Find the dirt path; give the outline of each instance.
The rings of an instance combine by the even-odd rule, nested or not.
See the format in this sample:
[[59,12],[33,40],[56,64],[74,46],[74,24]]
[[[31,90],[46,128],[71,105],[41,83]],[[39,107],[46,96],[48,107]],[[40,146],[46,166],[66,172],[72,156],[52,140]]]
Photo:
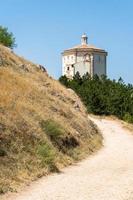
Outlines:
[[6,200],[69,200],[133,200],[133,137],[128,130],[123,129],[121,124],[118,122],[105,119],[102,120],[98,119],[92,119],[98,126],[101,130],[103,134],[104,140],[104,146],[97,154],[92,156],[85,160],[75,166],[70,167],[65,169],[61,174],[55,174],[51,176],[45,177],[34,183],[31,186],[27,187],[25,191],[15,197],[6,198]]

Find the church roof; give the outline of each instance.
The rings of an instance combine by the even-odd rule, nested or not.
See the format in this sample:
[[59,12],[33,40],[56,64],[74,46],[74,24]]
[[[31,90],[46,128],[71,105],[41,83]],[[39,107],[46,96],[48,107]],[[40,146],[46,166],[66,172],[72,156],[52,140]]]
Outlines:
[[83,34],[81,38],[81,44],[73,47],[64,51],[63,53],[67,53],[71,52],[75,51],[73,52],[80,51],[86,51],[97,52],[108,53],[106,51],[93,45],[88,44],[87,39],[88,41],[88,36],[87,38],[86,34]]
[[85,44],[81,44],[81,45],[74,46],[74,47],[70,49],[93,49],[102,50],[102,49],[95,47],[97,46]]
[[106,51],[93,45],[85,44],[81,44],[79,45],[78,45],[64,51],[63,53],[68,53],[74,51],[89,51],[94,52],[92,51],[97,52],[101,52],[106,53]]

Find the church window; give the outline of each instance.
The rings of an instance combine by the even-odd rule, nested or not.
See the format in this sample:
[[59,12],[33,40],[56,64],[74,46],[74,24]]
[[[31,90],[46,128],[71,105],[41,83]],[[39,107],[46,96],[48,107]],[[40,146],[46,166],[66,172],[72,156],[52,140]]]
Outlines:
[[67,67],[68,72],[70,69],[70,67]]

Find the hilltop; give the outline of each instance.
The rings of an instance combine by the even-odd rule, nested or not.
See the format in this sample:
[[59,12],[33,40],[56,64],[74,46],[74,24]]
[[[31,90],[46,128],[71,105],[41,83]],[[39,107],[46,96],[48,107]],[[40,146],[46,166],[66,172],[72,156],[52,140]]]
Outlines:
[[102,144],[102,137],[97,128],[87,117],[87,113],[85,108],[76,94],[72,90],[67,89],[58,82],[50,77],[42,66],[34,64],[16,55],[7,48],[0,45],[0,193],[4,193],[8,191],[14,191],[18,190],[19,186],[25,185],[27,183],[51,172],[58,171],[63,167],[71,164],[83,158],[87,155],[92,153],[99,149]]

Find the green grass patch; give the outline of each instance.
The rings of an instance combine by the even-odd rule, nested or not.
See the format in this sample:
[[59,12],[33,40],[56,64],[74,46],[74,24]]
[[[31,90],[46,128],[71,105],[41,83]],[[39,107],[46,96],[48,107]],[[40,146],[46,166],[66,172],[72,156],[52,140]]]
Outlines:
[[51,170],[49,171],[53,171],[56,167],[55,166],[55,153],[51,146],[49,144],[45,143],[41,144],[40,144],[37,149],[37,154],[41,160],[41,163],[42,167],[47,167]]
[[55,121],[50,119],[45,121],[44,120],[41,122],[41,126],[42,128],[45,132],[51,139],[56,141],[58,139],[65,134],[65,131],[62,126]]

